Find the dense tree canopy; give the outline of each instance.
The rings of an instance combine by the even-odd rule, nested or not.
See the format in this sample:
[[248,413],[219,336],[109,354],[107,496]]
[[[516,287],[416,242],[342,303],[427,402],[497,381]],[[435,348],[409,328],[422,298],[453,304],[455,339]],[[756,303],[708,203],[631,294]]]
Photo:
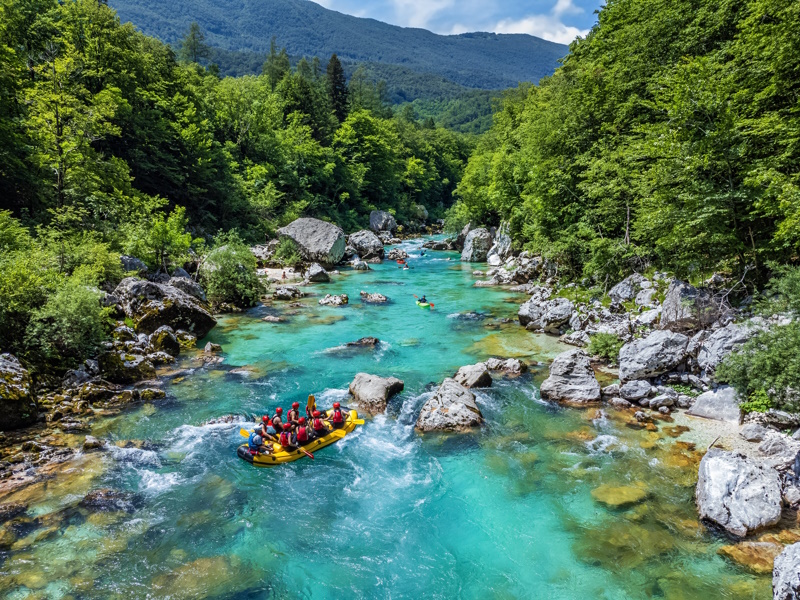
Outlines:
[[618,278],[631,269],[656,264],[686,276],[703,276],[717,270],[740,273],[750,264],[756,277],[765,277],[765,260],[794,260],[800,241],[800,148],[797,144],[800,121],[797,102],[800,70],[800,5],[790,0],[750,0],[743,2],[709,2],[705,0],[610,0],[599,14],[599,23],[586,38],[576,41],[560,69],[540,85],[506,98],[504,109],[470,161],[459,189],[460,202],[449,214],[453,227],[468,220],[496,224],[502,219],[510,220],[514,232],[528,247],[556,258],[574,277]]

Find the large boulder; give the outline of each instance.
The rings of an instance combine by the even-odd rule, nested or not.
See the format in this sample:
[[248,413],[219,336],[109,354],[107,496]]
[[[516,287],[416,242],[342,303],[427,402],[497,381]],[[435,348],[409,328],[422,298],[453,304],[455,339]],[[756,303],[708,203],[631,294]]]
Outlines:
[[682,363],[687,358],[687,349],[689,338],[683,334],[666,331],[657,331],[644,338],[625,344],[620,351],[619,358],[619,372],[620,378],[623,382],[631,380],[646,379],[668,372]]
[[706,290],[701,290],[685,282],[674,280],[669,287],[663,303],[660,324],[661,328],[676,332],[691,331],[708,327],[718,318],[719,313],[712,300],[711,294]]
[[358,373],[348,388],[350,392],[363,411],[373,415],[383,412],[386,408],[389,399],[404,390],[404,382],[394,377],[385,378],[365,373]]
[[156,374],[154,366],[147,357],[116,351],[108,351],[103,353],[98,357],[99,369],[103,378],[111,382],[121,384],[132,384],[141,381],[154,378]]
[[195,298],[201,302],[205,303],[207,300],[206,294],[200,284],[190,278],[184,277],[177,277],[173,275],[167,284],[168,285],[178,289]]
[[143,261],[135,257],[125,255],[121,255],[120,260],[123,271],[144,274],[148,272],[148,267]]
[[364,230],[351,234],[348,239],[348,244],[354,248],[361,259],[383,258],[384,254],[384,243],[372,232],[367,230]]
[[330,281],[330,277],[327,271],[318,263],[313,263],[306,272],[305,277],[307,281],[317,283],[326,283]]
[[199,338],[203,337],[216,325],[216,321],[209,311],[206,305],[196,298],[173,286],[130,278],[125,278],[118,286],[114,292],[125,315],[133,321],[134,329],[139,333],[150,334],[165,325],[178,329],[190,331]]
[[324,265],[334,265],[340,262],[344,255],[346,243],[344,231],[336,225],[312,218],[301,218],[278,230],[278,234],[284,239],[288,238],[294,241],[304,259],[310,262],[318,262]]
[[645,276],[635,273],[626,278],[622,281],[610,289],[609,296],[612,301],[617,303],[634,300],[641,288],[641,284],[646,280]]
[[731,353],[746,342],[756,333],[755,328],[740,324],[732,323],[715,331],[703,342],[697,355],[697,361],[700,368],[713,373],[721,362]]
[[727,386],[723,386],[715,390],[706,392],[697,397],[691,408],[689,409],[688,414],[699,417],[715,420],[730,422],[738,425],[741,420],[741,412],[739,406],[739,398],[738,394],[734,388]]
[[649,396],[654,387],[648,381],[640,380],[632,380],[623,384],[620,388],[620,396],[624,399],[633,402],[638,401]]
[[416,428],[422,432],[437,431],[464,431],[482,424],[483,416],[476,402],[474,394],[453,379],[448,378],[444,380],[438,390],[424,405],[416,423]]
[[38,415],[37,405],[31,390],[31,378],[28,372],[12,354],[1,354],[0,359],[0,432],[30,425],[36,422]]
[[574,349],[558,355],[550,367],[550,375],[542,384],[540,389],[542,398],[550,400],[578,403],[584,403],[599,402],[601,398],[601,387],[595,376],[588,354],[580,349]]
[[541,300],[538,293],[521,306],[518,312],[519,323],[532,331],[542,331],[557,334],[562,326],[568,323],[575,309],[574,305],[570,300],[563,298],[557,298],[550,300]]
[[781,487],[778,473],[773,469],[760,464],[740,454],[711,448],[703,458],[700,464],[696,492],[696,502],[700,518],[714,523],[724,528],[734,535],[743,537],[754,531],[776,524],[781,519],[782,505]]
[[492,379],[489,373],[486,363],[478,363],[476,364],[461,367],[455,375],[454,378],[457,382],[467,388],[471,388],[475,387],[482,388],[492,386]]
[[796,543],[786,547],[780,555],[774,560],[773,575],[773,600],[800,600],[800,543]]
[[393,215],[385,211],[376,211],[378,210],[370,212],[370,229],[375,232],[383,231],[394,232],[397,228],[397,223]]
[[484,228],[479,228],[469,232],[466,237],[461,257],[461,261],[466,262],[484,262],[487,258],[488,252],[492,245],[492,239],[488,230]]
[[512,240],[509,233],[509,223],[503,222],[495,235],[494,242],[487,255],[487,262],[493,266],[500,266],[511,256],[512,246]]

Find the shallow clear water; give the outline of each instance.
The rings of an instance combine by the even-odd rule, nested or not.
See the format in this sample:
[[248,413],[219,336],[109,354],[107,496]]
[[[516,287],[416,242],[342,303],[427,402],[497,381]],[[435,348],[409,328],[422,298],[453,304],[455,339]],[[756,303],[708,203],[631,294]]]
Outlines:
[[[280,304],[223,319],[208,339],[223,345],[225,362],[205,368],[187,358],[182,366],[195,370],[170,377],[169,399],[97,423],[93,433],[127,447],[88,457],[69,477],[36,485],[7,500],[25,500],[39,518],[0,559],[0,593],[12,598],[38,597],[397,598],[606,598],[768,598],[769,578],[750,575],[720,559],[715,550],[725,541],[712,537],[697,523],[692,498],[698,454],[664,423],[656,433],[629,428],[623,415],[552,407],[538,400],[537,382],[546,374],[546,361],[563,349],[552,337],[534,335],[500,319],[512,317],[523,298],[500,290],[472,288],[471,266],[459,264],[456,253],[428,253],[405,272],[388,262],[367,273],[345,272],[331,284],[314,286],[302,309]],[[390,402],[387,414],[370,420],[342,442],[318,452],[315,461],[303,460],[273,469],[257,469],[235,457],[241,424],[201,425],[225,414],[256,415],[315,393],[321,406],[346,397],[346,386],[359,371],[402,378],[407,389]],[[516,356],[545,363],[518,380],[496,379],[493,388],[477,393],[488,426],[474,434],[421,436],[413,431],[414,420],[432,387],[459,367],[492,356]],[[135,492],[133,512],[90,513],[74,506],[87,491],[101,486]],[[591,491],[601,485],[644,485],[648,499],[626,510],[610,510],[592,500]],[[320,294],[343,292],[351,296],[348,308],[318,307]],[[351,351],[341,345],[365,336],[377,336],[382,342],[376,350]],[[362,305],[360,291],[385,293],[392,301],[387,305]],[[434,311],[417,308],[412,295],[425,293],[435,305]],[[268,313],[288,316],[288,322],[273,325],[258,318]],[[403,245],[417,256],[420,239]],[[481,318],[461,319],[458,313],[479,312]]]

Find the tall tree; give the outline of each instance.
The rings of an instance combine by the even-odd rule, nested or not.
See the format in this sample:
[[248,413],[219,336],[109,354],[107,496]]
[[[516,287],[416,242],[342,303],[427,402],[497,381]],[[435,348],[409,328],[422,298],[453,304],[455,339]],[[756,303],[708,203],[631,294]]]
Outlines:
[[197,63],[202,59],[209,57],[209,48],[205,42],[205,36],[197,23],[193,22],[190,26],[189,30],[181,41],[179,53],[180,58],[186,62]]
[[346,79],[343,68],[335,52],[331,57],[327,67],[327,79],[328,93],[333,111],[340,123],[346,119],[348,114],[348,91]]
[[277,86],[285,77],[291,73],[291,67],[289,58],[285,47],[278,51],[276,38],[273,35],[270,45],[270,51],[262,69],[262,73],[267,76],[271,89],[274,91]]

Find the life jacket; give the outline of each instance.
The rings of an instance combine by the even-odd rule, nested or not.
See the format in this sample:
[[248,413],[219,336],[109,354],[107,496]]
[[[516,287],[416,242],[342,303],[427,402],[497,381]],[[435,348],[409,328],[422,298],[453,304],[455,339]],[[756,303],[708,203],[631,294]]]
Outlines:
[[297,431],[297,432],[296,436],[298,441],[308,441],[308,437],[307,428],[304,426],[300,426]]
[[249,450],[253,451],[258,449],[258,446],[255,444],[254,439],[257,434],[258,436],[257,432],[252,432],[248,438],[248,442]]
[[299,411],[293,409],[288,412],[287,417],[287,422],[294,422],[298,420],[299,418]]
[[333,411],[333,422],[336,423],[343,423],[344,421],[344,417],[342,411],[339,409],[337,409]]
[[312,422],[313,426],[313,428],[317,431],[324,431],[326,428],[324,423],[322,419],[320,418],[314,418]]
[[[276,432],[281,430],[282,428],[282,423],[281,419],[279,415],[275,414],[272,418],[270,422],[270,423],[276,431]],[[276,424],[275,420],[277,419],[277,424]]]
[[285,447],[289,447],[292,445],[291,442],[290,436],[288,432],[285,431],[280,434],[280,442],[281,446]]

